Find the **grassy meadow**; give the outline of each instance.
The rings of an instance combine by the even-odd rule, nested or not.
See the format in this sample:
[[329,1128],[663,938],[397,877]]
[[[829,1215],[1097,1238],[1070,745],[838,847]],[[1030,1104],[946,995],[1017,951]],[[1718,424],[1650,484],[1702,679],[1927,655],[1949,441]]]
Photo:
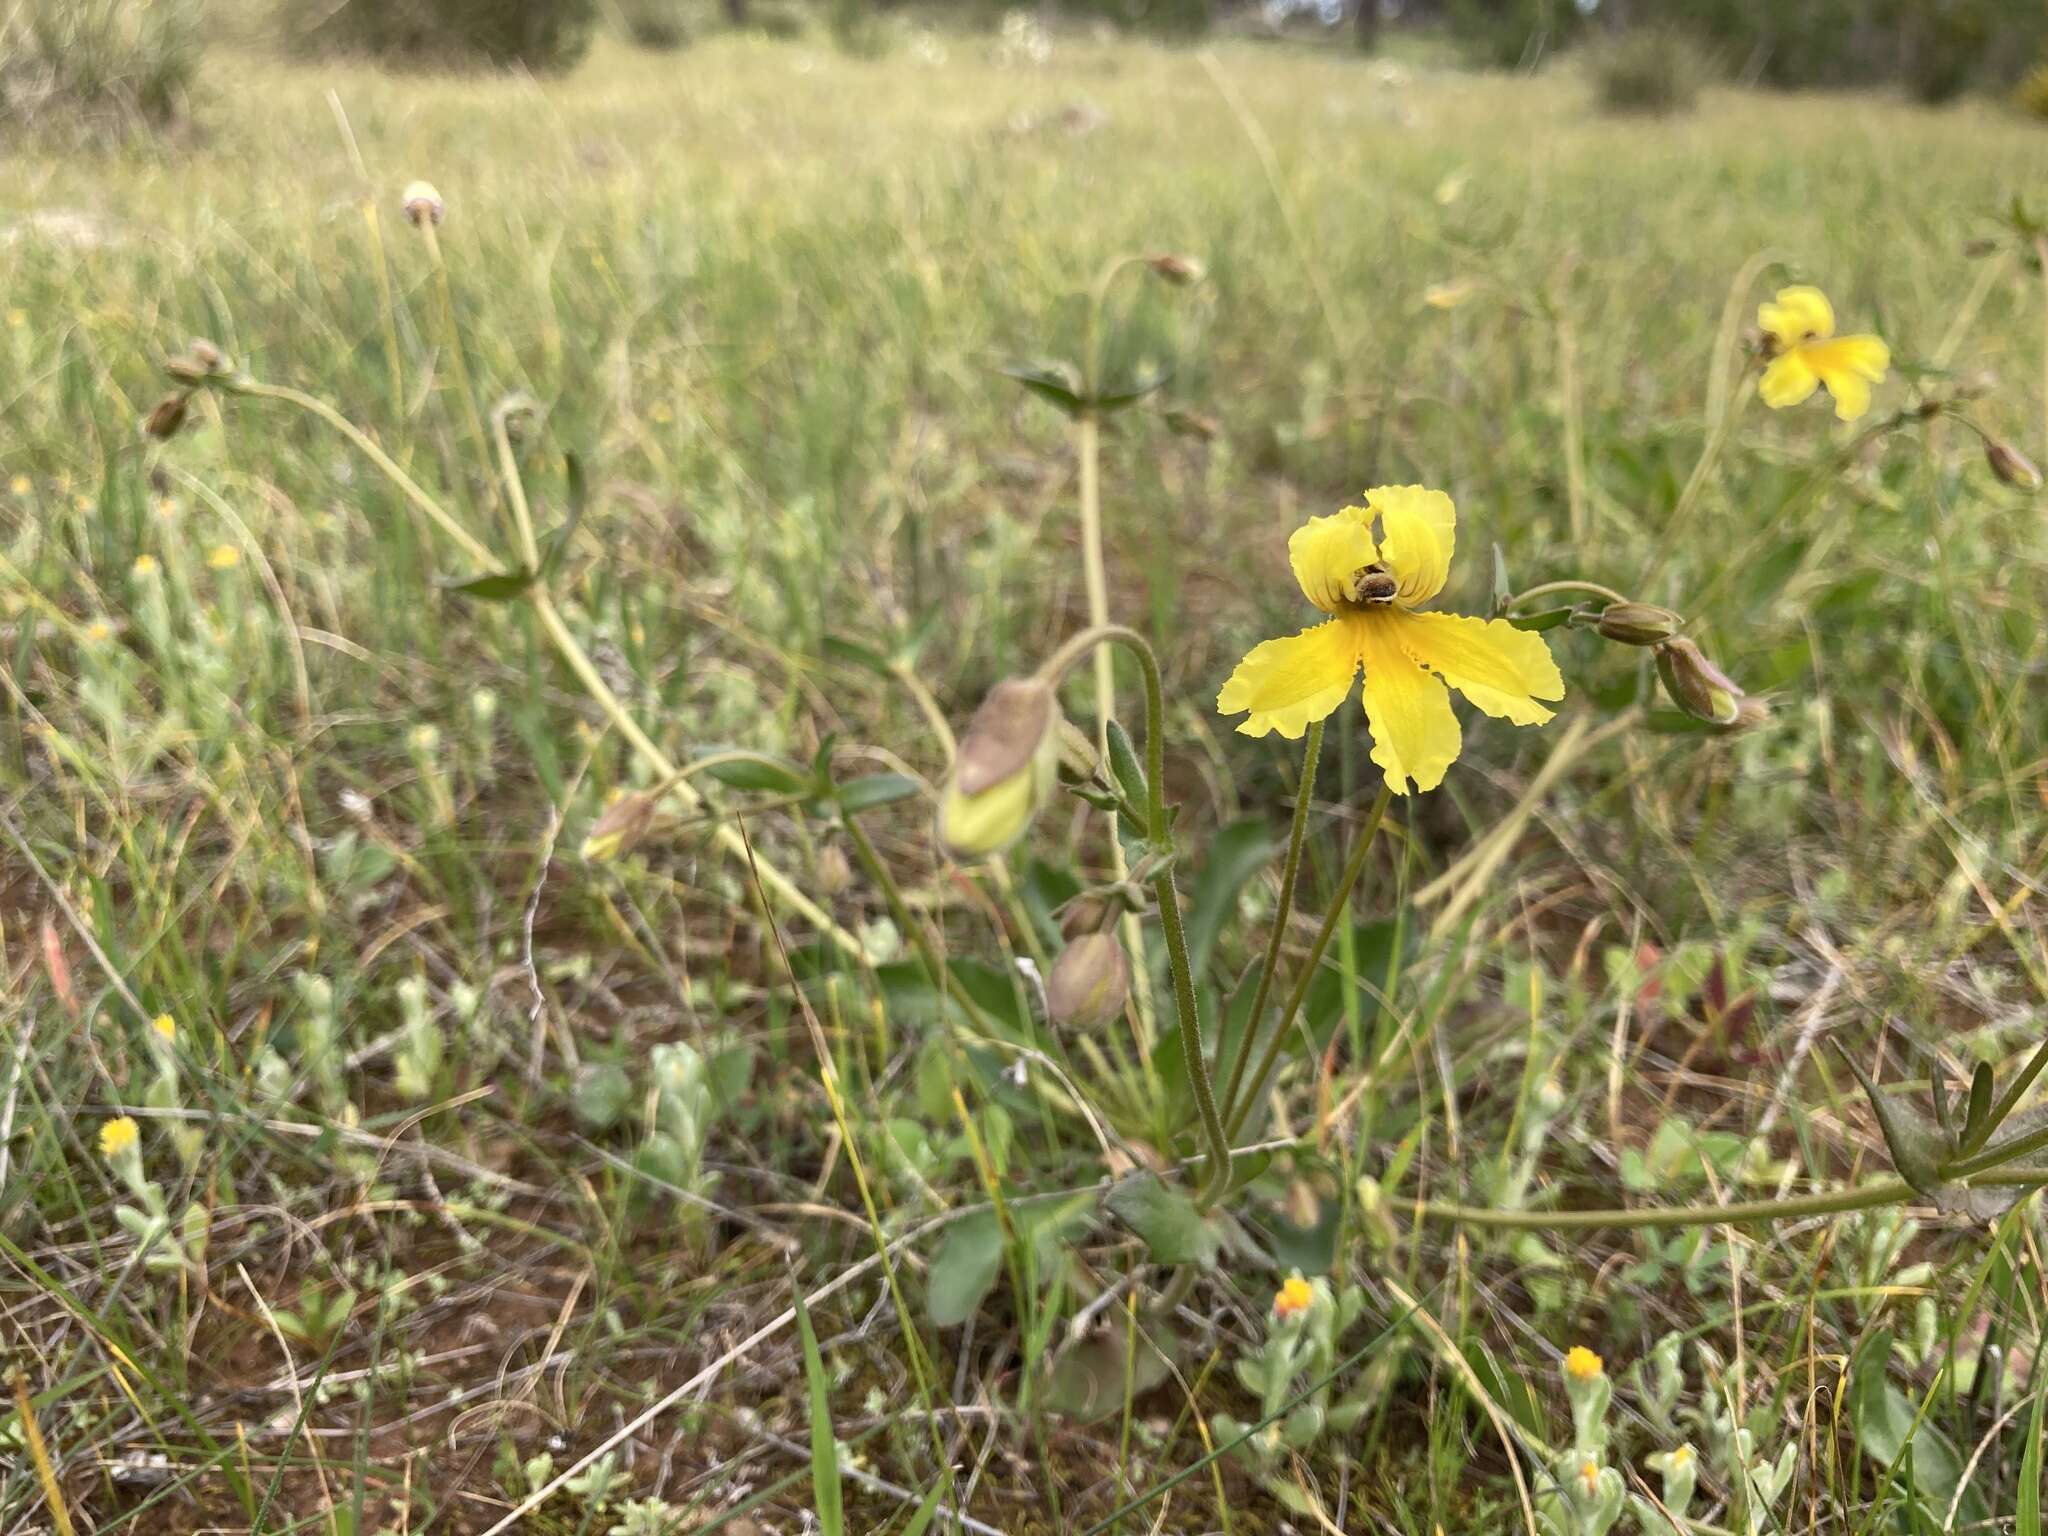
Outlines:
[[[1974,1168],[1972,1072],[2032,1154],[2031,1057],[2048,1021],[2048,533],[2039,496],[1995,474],[1983,438],[2048,451],[2048,318],[2038,257],[2000,219],[2040,184],[2042,128],[1999,107],[1717,90],[1675,119],[1603,117],[1568,63],[1527,79],[1237,41],[1204,53],[1057,36],[1045,61],[989,37],[936,33],[861,59],[814,40],[719,37],[670,56],[604,43],[566,79],[415,77],[217,49],[193,123],[168,139],[95,148],[29,139],[0,159],[0,889],[0,1519],[7,1531],[822,1532],[2041,1532],[2045,1235],[2022,1156]],[[1243,1096],[1222,1200],[1175,1028],[1179,943],[1139,916],[1131,1003],[1086,1030],[1044,1018],[1060,905],[1162,847],[1065,794],[995,860],[948,861],[932,832],[953,739],[995,682],[1030,671],[1089,620],[1083,434],[1001,368],[1087,355],[1090,289],[1118,256],[1166,252],[1201,264],[1191,287],[1126,268],[1095,327],[1103,388],[1165,382],[1101,422],[1098,476],[1108,610],[1158,651],[1164,772],[1126,790],[1172,801],[1192,1005],[1220,1065],[1263,964],[1302,995],[1264,1091]],[[1732,733],[1689,728],[1642,650],[1567,624],[1545,632],[1569,692],[1540,731],[1460,709],[1466,750],[1441,787],[1370,815],[1380,783],[1356,697],[1330,718],[1293,883],[1281,878],[1302,749],[1236,735],[1215,696],[1246,649],[1315,618],[1289,574],[1288,534],[1380,484],[1447,490],[1462,523],[1442,607],[1482,615],[1506,591],[1576,580],[1669,608],[1761,708]],[[1756,400],[1755,310],[1788,283],[1824,287],[1846,331],[1883,334],[1893,366],[1861,421]],[[196,337],[228,359],[167,441],[140,430]],[[660,814],[617,858],[580,856],[606,808],[655,789]],[[1121,720],[1147,750],[1141,668],[1117,657]],[[431,242],[400,205],[419,177],[446,201]],[[1097,723],[1087,663],[1060,694],[1081,738]],[[1855,1072],[1897,1091],[1881,1123]]]

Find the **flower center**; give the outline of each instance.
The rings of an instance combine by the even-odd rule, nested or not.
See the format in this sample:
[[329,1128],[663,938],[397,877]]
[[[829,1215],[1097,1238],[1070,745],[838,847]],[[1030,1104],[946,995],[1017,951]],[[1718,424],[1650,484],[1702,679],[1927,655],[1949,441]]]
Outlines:
[[1343,592],[1347,606],[1357,608],[1380,606],[1393,603],[1398,591],[1398,581],[1384,566],[1376,563],[1353,572],[1343,583]]

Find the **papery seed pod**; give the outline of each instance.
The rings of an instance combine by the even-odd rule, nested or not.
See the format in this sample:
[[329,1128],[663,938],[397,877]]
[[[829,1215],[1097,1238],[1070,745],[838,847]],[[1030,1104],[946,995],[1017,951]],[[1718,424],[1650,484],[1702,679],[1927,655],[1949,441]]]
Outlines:
[[2040,470],[2018,450],[2000,439],[1987,437],[1984,444],[1987,464],[1996,477],[2004,483],[2030,492],[2039,490],[2043,484],[2043,477]]
[[1683,622],[1682,617],[1673,611],[1653,605],[1634,602],[1608,604],[1600,613],[1595,628],[1601,637],[1613,642],[1636,646],[1650,646],[1660,644],[1676,635]]
[[592,826],[581,847],[581,857],[586,863],[599,864],[611,861],[631,851],[644,837],[651,826],[656,808],[656,796],[646,792],[635,792],[622,795],[607,806]]
[[160,440],[168,440],[179,432],[186,421],[188,406],[188,395],[181,391],[164,396],[149,413],[142,424],[145,435]]
[[402,208],[409,221],[416,227],[429,223],[438,226],[444,217],[445,205],[441,196],[433,185],[423,180],[416,180],[406,187],[401,197]]
[[1073,898],[1061,908],[1058,914],[1062,936],[1069,941],[1106,929],[1124,911],[1122,903],[1101,894],[1089,893]]
[[1706,657],[1695,642],[1682,636],[1660,643],[1655,653],[1660,675],[1673,702],[1687,714],[1712,724],[1725,726],[1735,724],[1744,691]]
[[1067,946],[1053,963],[1046,984],[1047,1009],[1053,1020],[1061,1025],[1084,1028],[1101,1026],[1121,1015],[1130,987],[1130,965],[1121,944],[1108,932],[1085,933]]
[[957,858],[974,858],[998,851],[1021,836],[1051,794],[1057,778],[1060,717],[1052,687],[1040,678],[1008,679],[992,689],[962,735],[953,768],[941,800],[937,829],[943,845]]
[[1205,274],[1201,263],[1190,257],[1168,253],[1159,253],[1146,257],[1146,264],[1153,274],[1176,286],[1192,286],[1200,282]]

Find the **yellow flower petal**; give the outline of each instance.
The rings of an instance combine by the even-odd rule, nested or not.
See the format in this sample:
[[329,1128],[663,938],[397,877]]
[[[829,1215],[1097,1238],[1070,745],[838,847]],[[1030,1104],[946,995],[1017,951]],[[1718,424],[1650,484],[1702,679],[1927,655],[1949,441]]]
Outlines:
[[1289,537],[1289,557],[1297,580],[1305,596],[1324,612],[1334,612],[1348,596],[1348,582],[1359,570],[1376,562],[1380,556],[1370,532],[1370,514],[1363,508],[1352,507],[1328,516],[1313,517]]
[[1505,621],[1441,613],[1396,612],[1388,616],[1396,639],[1409,658],[1439,674],[1484,713],[1522,725],[1540,725],[1550,720],[1554,713],[1536,701],[1562,699],[1564,682],[1542,635],[1517,628]]
[[1456,520],[1455,507],[1447,494],[1420,486],[1379,487],[1367,492],[1367,508],[1378,515],[1381,523],[1380,558],[1398,582],[1397,601],[1408,606],[1436,597],[1446,582],[1454,547]]
[[1436,788],[1461,749],[1462,737],[1445,685],[1411,658],[1399,642],[1397,625],[1390,610],[1361,616],[1360,633],[1365,671],[1364,704],[1373,741],[1371,759],[1386,772],[1388,784],[1398,793],[1409,793],[1409,780],[1418,791]]
[[1810,396],[1818,385],[1819,379],[1805,360],[1804,349],[1795,348],[1774,359],[1765,370],[1759,382],[1759,395],[1766,405],[1774,409],[1783,409],[1800,404]]
[[1464,304],[1477,290],[1477,283],[1472,278],[1459,278],[1442,283],[1434,284],[1425,289],[1422,298],[1426,306],[1441,310],[1451,310]]
[[1870,386],[1883,380],[1890,361],[1889,348],[1879,337],[1856,334],[1801,348],[1800,352],[1808,368],[1820,378],[1834,400],[1837,417],[1847,422],[1859,418],[1870,406]]
[[139,1142],[139,1128],[133,1117],[121,1116],[105,1122],[100,1129],[99,1143],[102,1156],[109,1159],[118,1157],[136,1147]]
[[1774,303],[1768,302],[1760,306],[1758,312],[1758,325],[1777,340],[1781,347],[1791,347],[1803,342],[1826,339],[1834,334],[1835,316],[1830,302],[1820,289],[1806,285],[1796,285],[1780,289]]
[[1251,712],[1238,727],[1240,733],[1256,737],[1275,731],[1292,740],[1302,737],[1309,723],[1328,717],[1350,693],[1360,665],[1361,618],[1347,615],[1292,636],[1266,641],[1247,654],[1223,687],[1217,699],[1219,713]]

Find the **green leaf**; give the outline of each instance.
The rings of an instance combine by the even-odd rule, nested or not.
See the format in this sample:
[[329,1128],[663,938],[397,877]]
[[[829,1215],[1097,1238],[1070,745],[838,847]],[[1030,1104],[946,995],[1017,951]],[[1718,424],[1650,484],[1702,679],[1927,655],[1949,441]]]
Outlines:
[[997,1217],[991,1212],[964,1219],[951,1227],[931,1262],[927,1282],[927,1307],[933,1325],[943,1328],[957,1326],[972,1316],[993,1286],[1001,1268],[1003,1237]]
[[1018,363],[1004,366],[997,371],[1014,380],[1034,394],[1054,405],[1071,417],[1080,415],[1086,408],[1086,400],[1079,381],[1079,372],[1072,365],[1061,362],[1043,365]]
[[[1867,1455],[1893,1472],[1896,1484],[1916,1494],[1924,1512],[1938,1525],[1945,1519],[1962,1478],[1962,1461],[1948,1437],[1919,1413],[1912,1401],[1886,1378],[1893,1335],[1888,1327],[1874,1332],[1858,1350],[1851,1368],[1850,1412],[1859,1442]],[[1974,1529],[1990,1519],[1983,1495],[1973,1486],[1963,1490],[1953,1530]]]
[[795,764],[762,755],[749,755],[714,764],[702,770],[705,776],[732,788],[786,795],[802,794],[814,786],[811,777]]
[[572,452],[565,454],[567,512],[564,522],[550,535],[540,563],[538,579],[545,583],[559,569],[584,513],[587,502],[587,489],[579,455]]
[[2014,1536],[2042,1536],[2042,1501],[2044,1406],[2048,1406],[2048,1392],[2036,1388],[2017,1488]]
[[1117,1181],[1104,1196],[1103,1205],[1146,1244],[1150,1260],[1161,1265],[1194,1264],[1213,1265],[1220,1249],[1220,1235],[1187,1195],[1166,1185],[1156,1174],[1140,1171]]
[[836,796],[843,811],[850,815],[915,796],[920,791],[917,782],[903,774],[883,773],[855,779],[837,787]]
[[1258,820],[1243,820],[1222,828],[1212,838],[1201,872],[1189,893],[1186,935],[1192,972],[1199,977],[1205,973],[1212,953],[1226,926],[1237,913],[1239,897],[1245,886],[1275,857],[1282,847],[1266,823]]
[[507,572],[492,573],[460,581],[443,582],[443,589],[453,594],[479,601],[494,602],[508,601],[521,595],[534,583],[535,574],[522,566]]
[[1119,1310],[1106,1330],[1073,1343],[1059,1355],[1050,1369],[1043,1399],[1047,1407],[1086,1423],[1122,1409],[1127,1372],[1133,1396],[1159,1385],[1168,1375],[1168,1358],[1174,1348],[1173,1337],[1156,1326],[1143,1327],[1133,1349],[1125,1318]]
[[[1329,1179],[1308,1171],[1291,1179],[1287,1201],[1271,1208],[1261,1223],[1265,1229],[1266,1245],[1281,1273],[1297,1270],[1308,1276],[1329,1273],[1335,1263],[1343,1206],[1341,1196],[1329,1186]],[[1294,1218],[1297,1213],[1310,1216],[1306,1224],[1298,1224]]]
[[792,1273],[791,1279],[794,1309],[800,1332],[810,1413],[814,1507],[822,1536],[844,1536],[843,1496],[835,1436],[830,1411],[829,1388],[819,1347],[800,1284]]
[[634,1097],[633,1085],[625,1070],[615,1062],[586,1065],[576,1082],[572,1094],[573,1107],[579,1119],[594,1130],[607,1130],[621,1120]]
[[1522,1429],[1539,1440],[1550,1433],[1542,1403],[1525,1372],[1504,1370],[1485,1342],[1474,1337],[1462,1350],[1474,1377],[1492,1400]]
[[1898,1096],[1882,1092],[1857,1061],[1845,1049],[1843,1058],[1865,1091],[1881,1129],[1897,1173],[1917,1192],[1932,1198],[1939,1198],[1943,1181],[1938,1168],[1950,1148],[1932,1124]]
[[829,657],[866,669],[883,678],[892,676],[891,662],[882,653],[860,643],[835,635],[826,635],[820,643],[822,652]]
[[923,1536],[937,1512],[942,1498],[951,1481],[950,1473],[943,1471],[937,1479],[901,1532],[901,1536]]
[[1967,1154],[1976,1151],[1988,1137],[1990,1129],[1989,1118],[1993,1103],[1994,1073],[1989,1062],[1979,1062],[1973,1073],[1960,1149]]
[[1118,786],[1133,807],[1145,807],[1148,798],[1146,777],[1130,738],[1119,721],[1111,719],[1106,728],[1109,764]]
[[1099,413],[1106,414],[1121,410],[1145,398],[1163,387],[1170,376],[1163,372],[1141,380],[1136,380],[1121,389],[1105,391],[1096,396],[1092,404]]

